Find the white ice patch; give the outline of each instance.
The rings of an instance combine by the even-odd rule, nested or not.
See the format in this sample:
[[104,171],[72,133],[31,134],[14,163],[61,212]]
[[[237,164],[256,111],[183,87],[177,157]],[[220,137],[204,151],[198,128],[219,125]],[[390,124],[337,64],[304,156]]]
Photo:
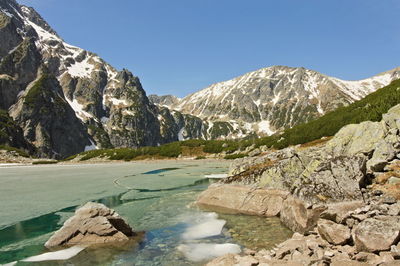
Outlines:
[[215,217],[211,217],[207,220],[197,225],[190,227],[182,234],[182,238],[186,240],[190,240],[199,239],[205,238],[213,236],[220,235],[224,226],[226,222],[225,220],[220,220],[215,218]]
[[70,248],[54,252],[50,252],[46,253],[36,256],[30,257],[21,261],[25,262],[37,262],[48,261],[63,260],[67,260],[75,256],[83,250],[86,248],[84,247],[79,246],[75,246]]
[[134,111],[128,110],[123,110],[122,113],[124,115],[128,115],[135,116],[136,113]]
[[320,101],[317,106],[317,109],[320,114],[324,114],[324,111],[321,106],[321,105]]
[[93,72],[94,66],[88,62],[88,58],[86,58],[86,59],[80,62],[77,62],[69,67],[68,69],[68,73],[73,77],[79,77],[83,78],[86,77],[90,77],[91,73]]
[[266,120],[259,122],[258,125],[258,130],[263,133],[265,133],[269,135],[271,135],[275,133],[276,132],[271,129],[270,121]]
[[204,177],[206,178],[213,179],[222,179],[228,177],[228,174],[213,174],[209,175],[205,175]]
[[92,118],[93,118],[93,115],[89,113],[83,109],[84,107],[82,104],[78,103],[79,102],[75,99],[72,100],[74,101],[70,101],[67,97],[66,99],[67,101],[71,107],[75,112],[79,119],[81,119],[84,123],[87,119]]
[[32,26],[37,33],[39,37],[40,40],[43,41],[50,40],[54,40],[62,42],[62,41],[60,38],[53,34],[47,31],[41,27],[34,23],[28,20],[25,20],[29,23],[28,24]]
[[12,17],[14,16],[6,10],[2,9],[0,9],[1,13],[2,12],[7,16],[11,18]]
[[128,100],[123,100],[108,96],[106,97],[106,101],[108,101],[112,103],[113,105],[120,106],[126,106],[126,107],[130,105],[127,101]]
[[109,120],[109,118],[107,117],[102,117],[101,119],[101,123],[106,124]]
[[13,266],[17,264],[19,262],[17,261],[13,261],[15,262],[11,262],[6,264],[0,264],[2,266]]
[[195,243],[191,244],[183,244],[178,246],[178,250],[182,252],[189,260],[197,262],[205,260],[209,260],[227,254],[237,254],[241,252],[241,248],[238,245],[229,243],[222,244]]
[[276,94],[272,100],[272,102],[275,106],[278,101],[279,101],[280,97],[280,93],[277,94],[277,96]]
[[88,151],[95,150],[99,148],[94,144],[92,140],[89,139],[89,140],[91,143],[91,145],[87,146],[86,145],[84,150],[85,152]]
[[180,129],[178,133],[178,140],[180,141],[184,141],[185,139],[183,135],[185,128],[184,127]]

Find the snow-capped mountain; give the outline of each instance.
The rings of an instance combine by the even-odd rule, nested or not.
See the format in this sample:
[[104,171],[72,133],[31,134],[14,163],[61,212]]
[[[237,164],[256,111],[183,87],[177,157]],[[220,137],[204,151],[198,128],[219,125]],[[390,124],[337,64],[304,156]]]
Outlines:
[[341,106],[347,105],[362,98],[378,89],[387,85],[392,81],[400,78],[400,67],[367,79],[356,81],[347,81],[332,77],[307,69],[282,66],[273,66],[248,73],[228,81],[217,83],[181,99],[176,99],[172,102],[165,102],[161,103],[181,112],[197,116],[208,121],[225,121],[236,127],[244,128],[250,131],[254,130],[259,133],[271,134],[281,129],[291,127],[300,123],[305,122],[320,116]]
[[191,138],[214,138],[222,136],[227,130],[219,130],[225,123],[218,124],[217,130],[213,130],[214,123],[204,122],[198,118],[187,114],[183,115],[176,111],[170,112],[166,107],[158,107],[150,102],[138,78],[127,70],[118,71],[97,55],[67,43],[53,30],[33,8],[20,5],[14,0],[0,0],[0,109],[6,110],[20,128],[26,140],[35,146],[38,155],[60,158],[90,149],[114,147],[132,147],[156,145]]
[[65,42],[33,8],[20,5],[14,0],[0,0],[0,110],[0,118],[8,123],[0,123],[5,129],[0,128],[0,143],[35,150],[38,156],[61,158],[87,150],[99,148],[153,146],[179,140],[198,138],[206,139],[243,137],[253,133],[272,134],[277,131],[317,117],[329,111],[357,100],[400,77],[398,68],[369,79],[358,81],[345,81],[327,76],[311,70],[278,66],[258,70],[229,81],[218,83],[182,99],[172,96],[147,96],[138,78],[126,69],[119,71],[95,54]]

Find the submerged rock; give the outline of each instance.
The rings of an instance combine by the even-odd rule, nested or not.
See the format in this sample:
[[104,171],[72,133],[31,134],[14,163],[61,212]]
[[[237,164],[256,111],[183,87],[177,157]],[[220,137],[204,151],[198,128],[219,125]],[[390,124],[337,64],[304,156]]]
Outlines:
[[136,235],[132,229],[122,217],[118,215],[115,211],[102,204],[89,202],[82,207],[76,210],[75,215],[66,221],[61,229],[58,230],[45,244],[46,248],[51,248],[59,246],[88,245],[121,242],[127,241],[132,237]]

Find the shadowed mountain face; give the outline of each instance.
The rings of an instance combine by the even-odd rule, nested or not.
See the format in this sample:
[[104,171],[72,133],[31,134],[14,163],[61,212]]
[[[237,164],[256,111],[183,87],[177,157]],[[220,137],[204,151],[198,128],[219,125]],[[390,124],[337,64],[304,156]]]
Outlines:
[[[340,106],[346,105],[389,83],[394,79],[399,78],[399,71],[394,70],[363,81],[350,82],[332,78],[310,70],[277,66],[263,69],[250,73],[229,81],[215,84],[210,87],[181,99],[174,96],[147,96],[138,78],[127,70],[118,71],[97,55],[66,43],[43,19],[34,9],[20,5],[15,0],[0,0],[0,107],[7,116],[7,129],[5,123],[0,124],[1,138],[0,144],[23,143],[25,145],[13,144],[19,147],[33,146],[39,156],[57,158],[62,158],[85,150],[99,148],[153,146],[179,140],[198,138],[207,139],[243,137],[254,133],[267,134],[308,121]],[[8,132],[19,132],[19,141],[12,141]]]

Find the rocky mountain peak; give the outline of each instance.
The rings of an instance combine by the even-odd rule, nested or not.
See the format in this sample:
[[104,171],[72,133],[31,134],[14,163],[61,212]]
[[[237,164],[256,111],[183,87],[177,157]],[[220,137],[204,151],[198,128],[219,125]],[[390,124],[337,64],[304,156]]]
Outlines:
[[[301,67],[273,66],[251,72],[230,80],[214,84],[204,89],[189,95],[180,100],[170,101],[164,101],[163,105],[181,112],[197,116],[210,121],[228,121],[232,126],[246,128],[260,133],[269,134],[305,122],[309,121],[337,108],[346,105],[362,98],[376,90],[387,85],[392,81],[400,77],[400,69],[395,69],[364,80],[354,81],[347,81],[325,75],[318,72]],[[158,96],[154,101],[160,101]]]
[[59,36],[50,26],[40,15],[40,14],[36,12],[36,10],[31,7],[21,5],[20,8],[24,16],[30,21],[34,23],[45,30],[46,31],[60,38]]

